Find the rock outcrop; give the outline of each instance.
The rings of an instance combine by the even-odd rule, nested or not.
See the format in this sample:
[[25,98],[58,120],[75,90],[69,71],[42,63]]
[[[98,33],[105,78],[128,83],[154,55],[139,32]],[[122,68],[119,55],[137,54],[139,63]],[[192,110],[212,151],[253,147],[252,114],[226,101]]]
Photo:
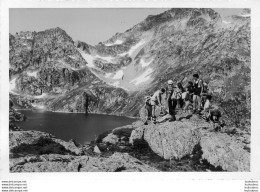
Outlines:
[[10,171],[13,172],[154,172],[158,170],[147,165],[132,157],[125,153],[125,154],[120,153],[116,153],[111,156],[107,158],[86,156],[87,155],[81,156],[77,156],[54,154],[48,154],[37,156],[23,157],[12,159],[10,161]]
[[46,133],[38,131],[17,131],[13,132],[9,132],[9,148],[11,153],[16,154],[23,153],[25,152],[31,154],[36,154],[38,155],[47,153],[68,154],[79,155],[83,154],[83,150],[81,148],[77,147],[75,143],[72,141],[66,142],[62,140],[55,138],[53,135]]
[[200,142],[200,146],[201,146],[203,154],[202,153],[202,158],[206,159],[208,162],[216,167],[219,166],[223,168],[225,170],[232,172],[232,171],[241,172],[249,172],[250,170],[250,153],[245,150],[244,151],[244,146],[239,142],[236,141],[226,134],[222,133],[205,133],[201,138]]
[[92,155],[85,151],[83,146],[81,146],[72,141],[66,142],[56,138],[50,134],[37,131],[16,131],[14,132],[10,132],[9,136],[10,154],[10,171],[13,172],[92,172],[104,171],[113,172],[132,171],[139,172],[158,171],[158,170],[143,163],[142,162],[126,153],[115,153],[112,155],[107,157],[103,157]]
[[9,101],[9,131],[20,131],[21,129],[20,127],[15,124],[15,122],[20,121],[24,121],[26,119],[25,115],[22,114],[17,111],[13,108],[13,102],[11,101]]
[[193,151],[196,146],[200,146],[201,154],[202,152],[201,160],[206,160],[207,162],[215,167],[221,167],[221,169],[228,171],[250,171],[250,153],[246,150],[248,142],[245,141],[248,136],[247,134],[242,140],[240,135],[235,135],[231,136],[224,132],[216,132],[214,129],[214,125],[205,121],[196,116],[186,118],[178,117],[179,121],[171,122],[167,122],[156,124],[150,124],[146,126],[141,126],[133,130],[130,137],[129,142],[133,145],[137,146],[144,143],[147,143],[153,152],[165,159],[180,159],[193,154]]
[[152,150],[157,154],[162,157],[166,159],[170,159],[172,158],[179,159],[187,155],[191,154],[193,150],[195,145],[199,144],[199,134],[195,131],[192,130],[192,128],[181,122],[176,122],[172,123],[168,122],[161,125],[151,125],[144,130],[144,139],[149,145]]

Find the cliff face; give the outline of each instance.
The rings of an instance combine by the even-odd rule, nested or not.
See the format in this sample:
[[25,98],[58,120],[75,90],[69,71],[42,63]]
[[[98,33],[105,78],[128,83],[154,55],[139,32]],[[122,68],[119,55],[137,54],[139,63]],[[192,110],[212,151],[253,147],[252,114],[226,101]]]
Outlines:
[[176,82],[181,80],[185,85],[194,72],[199,73],[204,80],[209,83],[209,89],[213,93],[215,102],[221,107],[225,118],[230,120],[229,123],[246,128],[250,125],[250,93],[251,55],[250,12],[244,15],[221,18],[219,14],[211,9],[172,9],[158,15],[149,16],[142,22],[123,33],[118,33],[106,41],[93,46],[83,42],[75,42],[62,30],[58,28],[39,32],[26,32],[15,35],[10,35],[10,70],[11,84],[17,89],[11,89],[12,97],[16,100],[26,100],[29,96],[35,103],[29,102],[36,106],[42,106],[52,110],[71,111],[75,112],[85,110],[81,104],[83,92],[87,92],[90,97],[89,110],[91,112],[130,115],[137,115],[140,108],[143,104],[143,96],[152,93],[157,89],[165,85],[168,79],[172,79]]
[[87,63],[75,46],[71,38],[61,28],[56,28],[37,33],[35,32],[22,32],[14,36],[10,34],[10,90],[10,95],[16,106],[23,108],[42,108],[57,111],[84,112],[83,95],[86,92],[90,99],[89,108],[89,112],[106,113],[110,113],[109,109],[116,114],[116,110],[110,109],[111,105],[116,107],[123,106],[127,99],[123,102],[121,97],[125,97],[126,93],[123,89],[115,88],[108,85],[93,74],[87,66]]

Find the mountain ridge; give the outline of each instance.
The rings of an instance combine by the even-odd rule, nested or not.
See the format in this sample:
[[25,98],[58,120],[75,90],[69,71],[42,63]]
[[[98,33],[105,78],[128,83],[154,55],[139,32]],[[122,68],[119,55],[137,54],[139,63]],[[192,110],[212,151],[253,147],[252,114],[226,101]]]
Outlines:
[[[75,108],[80,102],[76,101],[78,96],[82,97],[84,91],[91,92],[100,104],[102,99],[108,100],[104,111],[99,111],[103,106],[93,102],[90,111],[114,113],[122,114],[136,116],[143,102],[143,96],[151,93],[163,86],[168,79],[172,79],[176,82],[182,80],[183,84],[187,83],[192,73],[197,72],[208,82],[211,90],[216,96],[216,102],[223,106],[232,100],[232,104],[238,102],[242,104],[241,111],[246,110],[246,119],[250,118],[250,88],[250,17],[237,16],[231,17],[226,21],[218,13],[211,9],[180,9],[172,9],[158,15],[149,16],[143,21],[122,33],[117,33],[109,39],[94,46],[80,41],[75,41],[67,35],[65,31],[59,28],[52,29],[46,32],[40,32],[38,37],[42,40],[46,33],[50,33],[51,38],[58,37],[53,46],[49,42],[36,44],[43,48],[50,47],[46,50],[33,49],[34,57],[30,58],[31,41],[20,40],[10,54],[11,76],[18,62],[19,66],[17,74],[21,74],[26,67],[37,64],[33,69],[41,68],[48,68],[48,70],[42,70],[40,74],[46,79],[41,81],[48,92],[58,94],[51,85],[57,85],[56,89],[61,88],[60,93],[66,92],[57,106],[54,101],[39,101],[49,109],[58,108],[66,111],[70,107],[76,112]],[[46,76],[53,67],[60,75],[59,81],[64,82],[64,89],[59,82],[55,84],[55,78]],[[112,89],[120,95],[125,95],[120,99],[120,105],[116,99],[107,95]],[[95,92],[103,86],[108,90],[101,96]],[[15,41],[16,37],[10,35],[9,41]],[[22,54],[21,58],[15,56],[12,52]],[[29,89],[26,85],[31,83],[25,80],[25,91]],[[66,107],[61,103],[64,101],[72,106]],[[60,65],[64,66],[62,70],[56,70]],[[19,46],[24,43],[29,49]],[[64,67],[68,74],[64,76]],[[66,93],[71,93],[71,97],[67,97]],[[234,83],[239,79],[240,84]],[[26,63],[25,67],[19,63]],[[79,112],[84,109],[80,106]],[[22,90],[20,85],[17,90]],[[72,84],[68,86],[66,82]],[[240,93],[235,92],[240,89]],[[68,103],[67,98],[71,98]]]

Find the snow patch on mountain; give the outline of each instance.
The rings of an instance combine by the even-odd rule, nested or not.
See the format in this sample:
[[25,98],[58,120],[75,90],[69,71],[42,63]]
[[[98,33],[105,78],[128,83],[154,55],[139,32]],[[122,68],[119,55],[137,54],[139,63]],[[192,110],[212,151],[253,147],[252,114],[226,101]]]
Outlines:
[[124,74],[123,70],[118,70],[120,71],[117,71],[113,78],[114,79],[123,79],[121,78],[125,75]]
[[45,93],[44,93],[41,95],[34,96],[34,98],[39,99],[44,97],[48,95]]
[[112,73],[106,73],[104,77],[106,78],[110,78],[112,75]]
[[87,63],[88,63],[87,66],[91,68],[95,68],[94,61],[94,57],[93,56],[86,53],[85,53],[79,49],[78,50]]
[[144,40],[142,41],[141,41],[135,45],[131,47],[131,48],[128,53],[131,57],[135,51],[141,46],[146,43],[145,42]]
[[251,17],[251,14],[245,14],[243,15],[239,15],[242,17]]
[[153,61],[153,59],[152,59],[149,61],[144,61],[144,59],[141,59],[140,62],[140,64],[143,68],[149,66]]
[[138,85],[147,81],[151,79],[151,75],[150,77],[151,74],[154,70],[152,68],[148,68],[147,70],[138,77],[129,82],[136,85]]
[[16,79],[18,78],[16,78],[12,79],[9,83],[9,92],[13,93],[13,90],[17,89],[16,88]]
[[123,41],[118,39],[113,43],[109,43],[103,44],[106,46],[118,45],[123,43]]
[[222,22],[225,24],[229,24],[232,23],[224,20],[223,20]]
[[133,56],[136,51],[147,42],[143,40],[133,46],[131,47],[129,51],[124,53],[118,54],[120,56],[124,56],[129,55],[130,57]]
[[113,63],[115,58],[110,56],[104,57],[97,55],[93,58],[97,58],[107,61],[109,63]]
[[43,110],[46,108],[45,106],[40,104],[36,104],[32,103],[32,106],[35,108]]
[[37,76],[37,71],[33,71],[35,72],[27,72],[28,77],[29,76],[32,76],[36,78]]
[[120,82],[118,81],[117,81],[112,84],[112,85],[116,87],[119,87]]

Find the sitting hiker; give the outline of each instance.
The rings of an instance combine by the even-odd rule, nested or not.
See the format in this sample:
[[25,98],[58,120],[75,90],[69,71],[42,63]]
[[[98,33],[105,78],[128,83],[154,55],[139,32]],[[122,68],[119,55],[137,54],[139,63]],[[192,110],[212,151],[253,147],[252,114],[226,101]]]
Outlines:
[[203,110],[201,113],[203,118],[206,118],[204,119],[209,120],[210,113],[209,113],[212,108],[211,99],[212,101],[212,96],[211,95],[207,95],[206,98],[206,99]]
[[189,81],[185,88],[185,92],[182,94],[182,99],[184,100],[185,104],[184,108],[182,109],[187,110],[188,108],[188,107],[191,103],[193,99],[193,90],[194,92],[193,82]]
[[203,110],[206,100],[207,100],[207,96],[209,93],[208,84],[204,82],[203,85],[203,89],[201,95],[201,107]]
[[203,83],[202,79],[200,79],[198,74],[194,74],[193,76],[194,82],[194,87],[193,104],[193,113],[200,112],[201,108],[200,109],[201,105],[201,94],[203,91]]
[[206,98],[206,100],[203,111],[202,112],[203,117],[208,121],[210,121],[215,122],[213,123],[219,122],[220,116],[221,118],[221,113],[217,107],[212,105],[211,100],[212,100],[212,96],[211,95],[207,95]]
[[215,108],[211,110],[210,109],[209,120],[210,120],[215,123],[219,123],[220,121],[221,113],[219,109]]
[[166,90],[164,89],[166,88],[161,88],[161,89],[156,91],[151,98],[150,103],[152,107],[152,115],[153,123],[156,123],[156,119],[155,112],[156,106],[158,106],[162,108],[163,108],[162,101],[162,94],[164,94]]

